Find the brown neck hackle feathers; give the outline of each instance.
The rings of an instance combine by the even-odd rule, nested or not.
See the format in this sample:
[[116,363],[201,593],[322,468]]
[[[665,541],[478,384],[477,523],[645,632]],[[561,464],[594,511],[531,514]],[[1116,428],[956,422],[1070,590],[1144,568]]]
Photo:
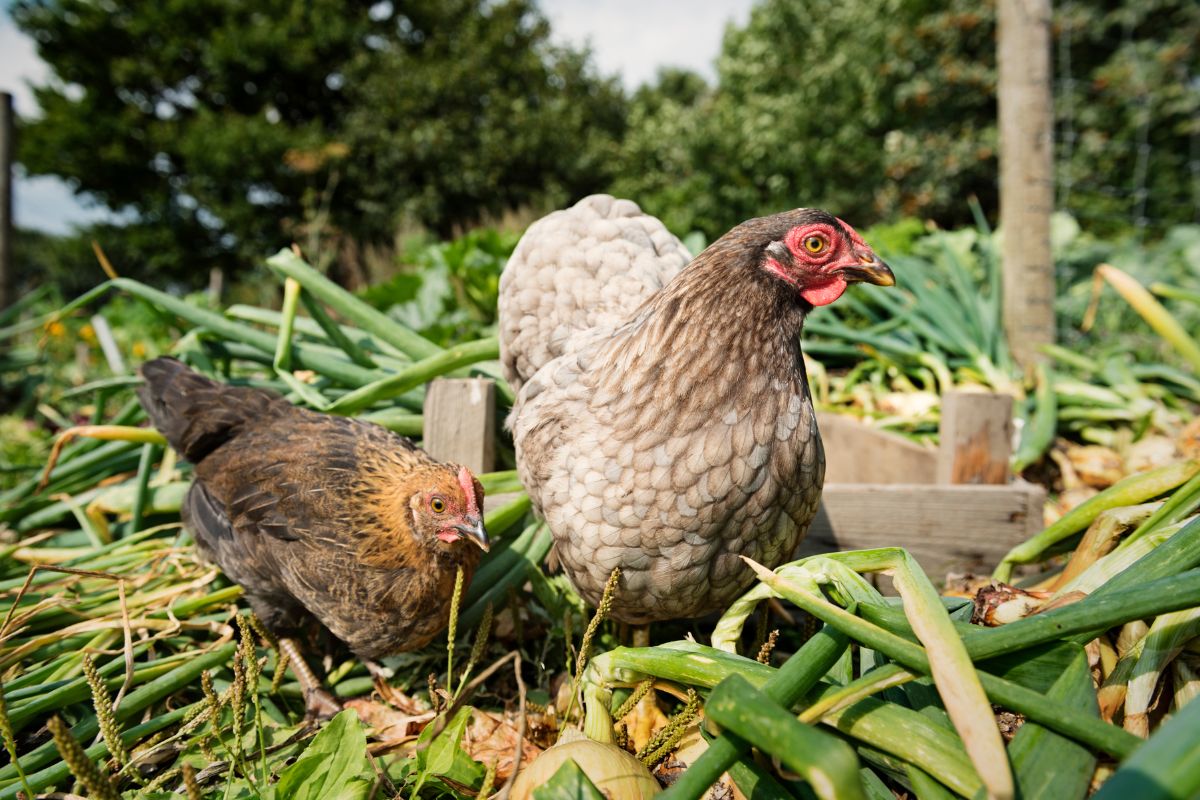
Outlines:
[[411,464],[402,455],[379,452],[362,461],[364,478],[355,491],[361,503],[361,518],[356,522],[371,529],[371,535],[360,538],[358,556],[364,564],[386,569],[420,565],[428,562],[431,553],[452,564],[478,561],[480,549],[469,542],[454,542],[447,546],[437,541],[435,526],[428,520],[424,507],[430,495],[439,494],[466,505],[469,501],[460,485],[456,466],[436,463]]
[[[628,325],[616,333],[599,355],[604,366],[589,372],[597,387],[591,405],[612,410],[616,419],[641,432],[698,428],[707,414],[732,412],[741,415],[753,410],[744,406],[793,387],[804,371],[798,336],[809,307],[791,287],[761,269],[765,247],[794,226],[821,212],[803,209],[743,223],[709,247],[641,308]],[[747,379],[758,382],[747,387]]]

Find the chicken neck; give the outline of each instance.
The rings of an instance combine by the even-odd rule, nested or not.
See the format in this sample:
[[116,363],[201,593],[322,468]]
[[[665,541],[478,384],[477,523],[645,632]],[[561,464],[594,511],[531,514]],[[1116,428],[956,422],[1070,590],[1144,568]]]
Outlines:
[[652,423],[667,431],[678,422],[688,429],[704,423],[695,416],[746,410],[767,400],[767,395],[797,388],[807,397],[808,392],[799,340],[806,312],[810,307],[788,286],[760,269],[758,252],[736,241],[729,243],[718,242],[675,277],[664,289],[645,303],[629,323],[616,331],[600,352],[600,361],[590,372],[598,393],[592,399],[593,407],[609,404],[615,409],[623,407],[642,418],[649,407],[663,413]]

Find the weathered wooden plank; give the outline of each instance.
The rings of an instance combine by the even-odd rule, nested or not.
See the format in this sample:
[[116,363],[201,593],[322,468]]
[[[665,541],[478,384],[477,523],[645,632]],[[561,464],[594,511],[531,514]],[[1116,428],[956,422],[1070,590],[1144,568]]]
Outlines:
[[492,471],[494,463],[495,435],[495,384],[489,379],[437,379],[430,383],[425,398],[423,448],[436,459],[466,466],[477,474]]
[[1012,420],[1013,398],[1007,394],[959,391],[944,392],[942,399],[936,478],[938,484],[1006,484],[1012,477],[1010,462],[1012,448],[1013,424]]
[[797,555],[802,556],[832,551],[884,547],[904,547],[916,558],[935,583],[940,583],[948,571],[984,573],[990,571],[1010,548],[1042,529],[1043,487],[1020,481],[1006,485],[826,484],[821,506]]
[[494,495],[484,494],[484,513],[486,514],[514,500],[519,496],[520,492],[507,492]]
[[937,467],[937,452],[896,434],[871,428],[852,418],[842,415],[824,412],[816,414],[826,457],[826,483],[934,483]]

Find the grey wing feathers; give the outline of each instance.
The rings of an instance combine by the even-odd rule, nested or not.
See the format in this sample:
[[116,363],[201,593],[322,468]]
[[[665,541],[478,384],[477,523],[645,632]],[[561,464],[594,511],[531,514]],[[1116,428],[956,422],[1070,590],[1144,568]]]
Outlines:
[[235,534],[230,521],[222,506],[211,495],[202,483],[194,482],[189,489],[182,508],[182,515],[185,525],[192,530],[194,535],[201,545],[211,550],[215,550],[221,541],[233,541]]
[[631,318],[635,311],[678,273],[692,258],[679,240],[656,218],[643,213],[634,202],[595,194],[566,209],[548,215],[529,227],[507,264],[500,281],[499,328],[501,358],[506,378],[516,391],[542,366],[575,348],[582,334],[614,330]]

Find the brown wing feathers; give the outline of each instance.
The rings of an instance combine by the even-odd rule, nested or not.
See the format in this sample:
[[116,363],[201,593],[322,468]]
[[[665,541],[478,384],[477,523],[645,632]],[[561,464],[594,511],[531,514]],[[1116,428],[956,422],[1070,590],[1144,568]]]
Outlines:
[[141,371],[145,384],[136,391],[154,426],[186,460],[197,463],[223,443],[237,435],[250,420],[259,420],[287,404],[274,393],[254,388],[225,386],[192,371],[176,359],[163,357],[143,364]]

